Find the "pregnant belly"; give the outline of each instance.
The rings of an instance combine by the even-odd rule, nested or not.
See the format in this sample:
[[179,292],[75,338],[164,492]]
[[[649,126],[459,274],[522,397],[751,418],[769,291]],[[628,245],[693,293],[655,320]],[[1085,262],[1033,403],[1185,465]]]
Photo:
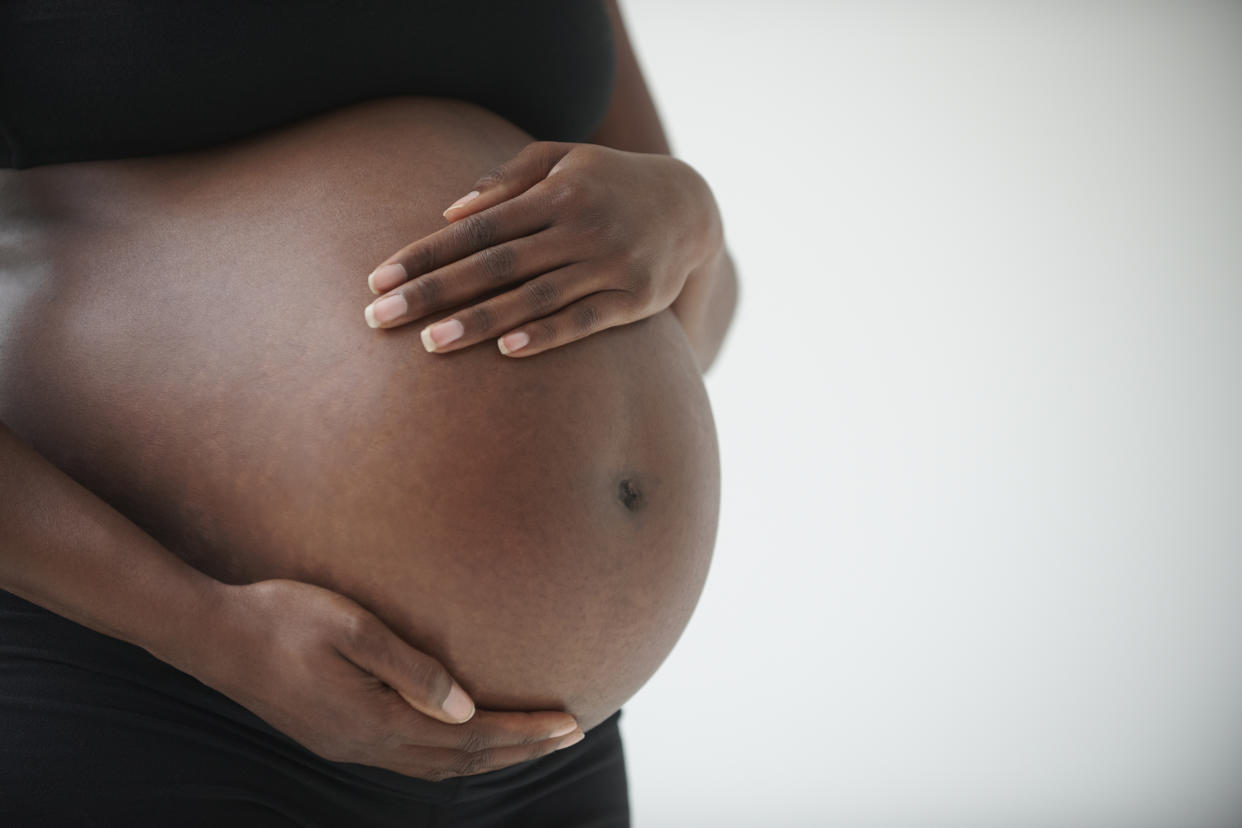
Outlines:
[[489,342],[451,354],[426,354],[417,332],[448,311],[395,330],[372,330],[363,321],[367,272],[397,249],[444,224],[439,213],[487,169],[514,154],[530,138],[501,118],[465,103],[394,97],[365,103],[197,154],[32,168],[0,177],[0,420],[189,563],[228,583],[288,577],[335,589],[365,605],[414,645],[440,658],[482,706],[500,709],[566,708],[590,728],[614,711],[647,680],[675,644],[701,592],[715,538],[719,497],[719,461],[710,406],[689,344],[670,310],[527,359],[507,359]]

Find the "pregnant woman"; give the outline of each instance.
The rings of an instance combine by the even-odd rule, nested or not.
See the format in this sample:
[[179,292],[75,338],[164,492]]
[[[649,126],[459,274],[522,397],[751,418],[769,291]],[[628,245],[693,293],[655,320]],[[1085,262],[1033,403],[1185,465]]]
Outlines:
[[705,580],[718,522],[720,460],[703,378],[731,321],[738,289],[710,188],[668,146],[614,2],[129,2],[10,0],[0,13],[0,249],[0,822],[16,826],[217,826],[628,825],[618,711],[662,663],[687,623]]

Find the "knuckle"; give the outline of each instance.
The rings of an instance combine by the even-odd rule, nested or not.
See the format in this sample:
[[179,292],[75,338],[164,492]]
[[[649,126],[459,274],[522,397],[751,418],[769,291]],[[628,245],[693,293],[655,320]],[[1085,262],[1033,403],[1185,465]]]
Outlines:
[[625,285],[634,286],[645,278],[646,272],[641,254],[632,246],[626,246],[617,251],[616,256],[619,274]]
[[572,322],[577,331],[581,333],[590,333],[596,330],[601,320],[601,314],[595,302],[589,301],[584,301],[576,304],[572,311]]
[[512,280],[517,269],[517,256],[511,245],[497,245],[483,250],[476,254],[478,264],[486,280],[491,283],[504,283]]
[[457,775],[467,776],[476,774],[488,770],[490,762],[490,753],[483,751],[464,754],[454,763],[454,770]]
[[458,231],[462,236],[467,244],[476,249],[491,247],[496,240],[496,225],[493,219],[483,213],[477,213],[466,217],[458,223]]
[[413,294],[413,298],[424,308],[430,308],[438,306],[442,301],[444,294],[444,286],[441,278],[434,276],[422,276],[412,281],[410,290]]
[[548,183],[547,198],[550,208],[569,210],[578,208],[581,189],[571,181],[565,180],[566,176],[557,176]]
[[640,308],[646,308],[652,306],[655,300],[655,289],[653,284],[650,279],[641,279],[632,284],[628,293],[631,298],[631,303]]
[[499,185],[507,179],[508,175],[507,163],[502,163],[493,167],[483,174],[476,182],[476,189],[495,186]]
[[621,287],[640,304],[647,305],[654,297],[654,285],[648,268],[635,251],[628,250],[623,253],[620,273]]
[[405,264],[408,274],[412,277],[435,269],[437,258],[433,245],[429,243],[421,243],[411,252]]
[[466,328],[474,333],[483,333],[492,331],[496,324],[496,312],[486,303],[472,307],[467,313],[467,319]]
[[542,167],[549,167],[558,159],[565,154],[564,143],[553,141],[542,140],[532,142],[523,148],[523,154],[527,154]]
[[536,279],[525,283],[523,290],[528,306],[538,313],[550,310],[560,305],[561,289],[549,279]]
[[374,631],[370,616],[363,612],[352,612],[345,615],[341,623],[344,640],[347,646],[356,651],[368,651],[372,644]]
[[474,754],[491,746],[489,739],[481,733],[475,730],[471,730],[464,733],[458,743],[458,749],[466,753]]
[[448,674],[438,662],[431,658],[420,654],[419,657],[408,659],[402,671],[416,687],[422,688],[428,699],[436,704],[447,694],[449,682]]

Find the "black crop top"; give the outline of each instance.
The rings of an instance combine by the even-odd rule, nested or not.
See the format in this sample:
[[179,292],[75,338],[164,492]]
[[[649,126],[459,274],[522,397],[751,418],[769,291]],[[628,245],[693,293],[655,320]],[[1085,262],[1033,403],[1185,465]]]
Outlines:
[[584,141],[590,136],[608,108],[615,70],[611,27],[601,0],[97,0],[0,0],[0,167],[21,169],[45,164],[154,155],[206,147],[364,100],[395,95],[424,95],[465,99],[498,113],[538,139]]

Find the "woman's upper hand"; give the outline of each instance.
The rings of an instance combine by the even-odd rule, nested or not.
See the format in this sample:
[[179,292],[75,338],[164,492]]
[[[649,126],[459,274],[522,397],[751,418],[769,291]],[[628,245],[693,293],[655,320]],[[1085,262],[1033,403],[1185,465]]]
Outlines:
[[375,616],[344,595],[310,584],[282,578],[227,588],[222,608],[209,636],[216,654],[195,675],[326,760],[377,766],[421,779],[434,780],[495,770],[550,753],[579,740],[583,734],[571,714],[554,711],[526,713],[475,710],[474,705],[439,662],[407,644]]
[[365,309],[371,327],[392,327],[476,300],[480,300],[422,329],[425,349],[441,354],[496,337],[501,353],[517,357],[537,354],[604,329],[646,318],[673,304],[691,271],[714,254],[721,237],[719,214],[707,184],[690,166],[670,156],[627,152],[590,144],[535,142],[479,179],[470,193],[444,211],[450,225],[402,248],[367,277],[372,291],[383,295]]

